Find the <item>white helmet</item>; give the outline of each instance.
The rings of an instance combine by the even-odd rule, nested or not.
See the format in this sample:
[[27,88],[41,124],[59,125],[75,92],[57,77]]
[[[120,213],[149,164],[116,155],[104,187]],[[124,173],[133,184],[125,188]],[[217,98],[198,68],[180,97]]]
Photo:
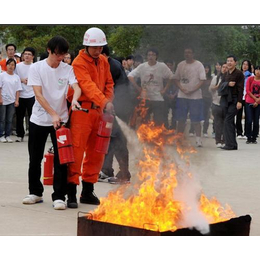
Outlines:
[[83,45],[86,46],[102,46],[107,45],[106,36],[102,30],[98,28],[94,27],[92,27],[85,32],[83,40]]

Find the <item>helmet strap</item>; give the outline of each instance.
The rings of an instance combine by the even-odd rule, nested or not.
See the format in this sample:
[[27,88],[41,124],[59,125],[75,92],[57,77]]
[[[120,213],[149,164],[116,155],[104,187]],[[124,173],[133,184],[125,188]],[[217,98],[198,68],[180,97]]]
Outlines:
[[98,61],[98,58],[92,57],[89,52],[88,50],[89,46],[85,46],[86,53],[92,58],[96,61],[97,59]]

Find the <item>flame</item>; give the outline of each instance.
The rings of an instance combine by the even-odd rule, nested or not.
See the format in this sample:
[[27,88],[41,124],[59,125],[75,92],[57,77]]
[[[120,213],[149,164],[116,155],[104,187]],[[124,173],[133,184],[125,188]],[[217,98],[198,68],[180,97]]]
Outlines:
[[[166,147],[175,149],[182,161],[189,165],[189,154],[197,152],[194,148],[188,144],[183,135],[172,130],[168,130],[163,127],[155,126],[153,122],[150,123],[141,125],[137,131],[138,139],[143,145],[143,155],[140,159],[137,165],[140,170],[133,180],[131,180],[131,184],[119,186],[118,188],[108,193],[107,197],[100,199],[101,203],[92,213],[93,219],[106,222],[135,227],[161,231],[165,231],[169,230],[174,231],[179,228],[183,228],[181,220],[185,211],[190,210],[189,206],[183,202],[175,199],[175,189],[178,184],[177,176],[184,175],[192,179],[192,173],[186,172],[177,165],[172,156],[167,155]],[[205,216],[209,223],[224,221],[235,216],[230,207],[223,208],[215,198],[208,200],[204,194],[202,194],[198,203],[198,207]]]

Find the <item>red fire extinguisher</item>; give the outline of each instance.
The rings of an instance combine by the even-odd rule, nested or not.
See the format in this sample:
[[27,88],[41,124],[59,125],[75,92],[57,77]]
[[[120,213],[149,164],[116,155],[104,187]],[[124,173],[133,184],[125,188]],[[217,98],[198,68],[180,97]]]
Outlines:
[[53,180],[54,162],[54,153],[53,148],[52,146],[44,156],[44,166],[43,183],[45,185],[51,185],[53,184]]
[[96,146],[95,144],[95,149],[97,152],[107,154],[109,146],[112,129],[113,125],[114,117],[112,114],[108,113],[103,113],[100,120],[99,127],[97,135]]
[[60,164],[64,164],[71,163],[75,162],[73,149],[72,145],[72,141],[70,129],[65,127],[65,125],[63,125],[57,130],[56,131],[56,136],[57,140],[58,152],[59,156]]

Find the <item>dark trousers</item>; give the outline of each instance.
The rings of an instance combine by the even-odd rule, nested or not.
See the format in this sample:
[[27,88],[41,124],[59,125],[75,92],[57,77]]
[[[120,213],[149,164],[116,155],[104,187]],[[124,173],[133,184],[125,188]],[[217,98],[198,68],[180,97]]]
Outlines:
[[121,176],[130,177],[129,168],[129,152],[127,146],[127,142],[126,138],[123,133],[116,120],[115,120],[113,125],[113,129],[111,138],[108,152],[105,157],[104,163],[102,169],[103,172],[109,176],[114,176],[113,163],[113,159],[114,155],[117,160],[119,165],[119,169],[121,173]]
[[247,113],[246,128],[246,132],[248,140],[253,140],[254,142],[257,138],[257,137],[259,130],[259,121],[260,107],[259,105],[256,107],[255,108],[251,105],[247,103],[245,105]]
[[237,111],[238,111],[236,107],[237,103],[237,98],[233,96],[232,101],[233,102],[229,102],[227,107],[225,107],[225,114],[226,114],[224,122],[224,132],[225,146],[229,147],[230,148],[235,148],[237,147],[236,136],[235,117],[237,115]]
[[29,124],[29,137],[28,141],[29,155],[29,169],[28,173],[29,181],[29,190],[30,194],[33,194],[38,196],[42,196],[44,189],[41,180],[41,164],[44,154],[44,150],[48,135],[50,134],[54,149],[54,170],[53,187],[54,191],[52,195],[52,199],[53,201],[58,199],[65,200],[65,196],[67,192],[67,165],[60,165],[59,160],[55,130],[53,126],[39,126],[31,122]]
[[[242,103],[242,108],[238,110],[236,118],[236,128],[237,136],[240,135],[244,135],[242,134],[246,135],[246,128],[247,112],[245,106],[245,100],[243,100]],[[243,109],[245,113],[245,121],[244,130],[243,132],[242,121]]]
[[24,120],[26,112],[27,110],[27,112],[29,119],[32,113],[32,108],[34,104],[35,100],[35,97],[30,97],[32,98],[19,98],[19,105],[20,106],[16,107],[16,132],[18,137],[22,137],[23,138],[25,134],[24,125]]
[[224,143],[223,131],[224,127],[225,113],[225,109],[224,111],[223,107],[213,104],[212,105],[212,113],[214,117],[214,124],[215,138],[216,144],[219,143]]
[[153,112],[153,120],[155,124],[155,125],[160,126],[165,123],[165,117],[167,108],[165,102],[163,101],[154,101],[146,100],[146,107],[148,108],[147,113],[145,120],[146,122],[150,120],[150,116]]

